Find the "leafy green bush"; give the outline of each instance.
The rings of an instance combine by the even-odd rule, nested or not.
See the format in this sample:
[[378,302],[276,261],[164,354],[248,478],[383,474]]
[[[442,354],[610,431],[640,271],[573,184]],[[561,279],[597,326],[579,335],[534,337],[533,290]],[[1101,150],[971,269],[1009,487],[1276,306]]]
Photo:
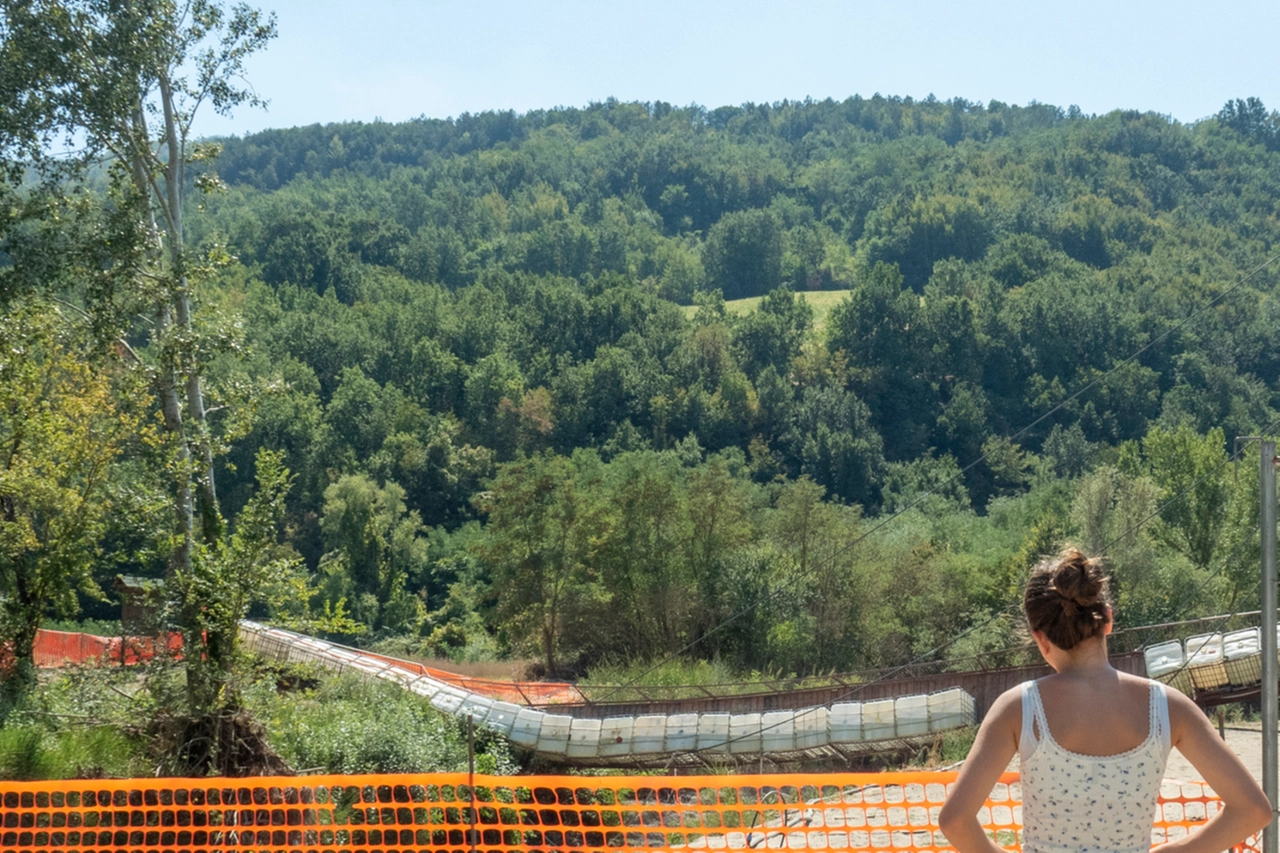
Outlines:
[[[392,685],[345,676],[323,682],[316,690],[281,695],[264,683],[248,693],[250,707],[267,728],[270,743],[293,768],[300,771],[350,773],[452,772],[467,770],[467,739],[464,727],[457,721],[440,714],[421,698]],[[504,740],[482,729],[476,729],[476,771],[484,773],[511,774],[520,771]]]
[[22,780],[146,776],[154,773],[146,741],[137,734],[153,707],[149,693],[142,689],[143,678],[161,674],[163,665],[145,667],[91,666],[67,667],[44,675],[35,690],[7,712],[0,730],[0,778]]
[[910,758],[906,763],[906,767],[922,767],[926,769],[935,769],[953,767],[966,758],[976,737],[977,729],[971,726],[939,733],[929,745]]

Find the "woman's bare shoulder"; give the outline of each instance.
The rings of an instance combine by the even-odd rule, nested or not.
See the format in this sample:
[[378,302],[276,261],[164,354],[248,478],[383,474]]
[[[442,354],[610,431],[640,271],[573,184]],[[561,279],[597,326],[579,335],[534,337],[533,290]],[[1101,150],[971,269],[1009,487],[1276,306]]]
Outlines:
[[1175,689],[1155,680],[1125,672],[1118,672],[1118,682],[1122,689],[1136,698],[1144,698],[1149,695],[1153,685],[1160,684],[1168,694],[1171,702],[1173,694],[1184,695]]
[[999,724],[1012,724],[1017,727],[1021,727],[1023,685],[1018,685],[1005,691],[996,698],[988,710],[984,719]]
[[1195,704],[1193,700],[1177,688],[1165,685],[1164,689],[1167,696],[1170,721],[1170,726],[1176,730],[1182,725],[1189,723],[1199,724],[1208,720],[1204,712]]

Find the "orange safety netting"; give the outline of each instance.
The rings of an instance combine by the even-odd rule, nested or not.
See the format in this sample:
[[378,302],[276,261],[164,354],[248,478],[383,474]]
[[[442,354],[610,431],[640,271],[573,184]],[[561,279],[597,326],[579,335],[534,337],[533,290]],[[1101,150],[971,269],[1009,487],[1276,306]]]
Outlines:
[[[887,773],[677,777],[475,776],[473,790],[466,774],[327,776],[222,779],[71,780],[34,783],[0,783],[0,846],[7,851],[125,851],[147,853],[166,851],[430,851],[434,853],[645,850],[940,851],[950,849],[936,822],[954,772]],[[1164,783],[1152,842],[1178,839],[1216,813],[1221,802],[1200,784]],[[1018,849],[1021,811],[1018,775],[1005,773],[978,817],[991,835],[1005,848]]]
[[[110,651],[112,639],[89,634],[46,630],[41,629],[37,633],[33,648],[33,656],[35,664],[40,667],[59,667],[68,663],[77,664],[106,659]],[[118,645],[120,638],[114,638]]]
[[586,702],[585,697],[574,685],[563,682],[518,682],[472,677],[434,668],[415,662],[379,654],[361,649],[351,649],[365,657],[378,660],[417,675],[426,676],[495,699],[523,705],[576,704]]
[[[121,663],[122,653],[126,665],[153,659],[160,641],[152,637],[104,637],[84,633],[42,630],[37,633],[32,656],[37,667],[50,668],[94,662]],[[422,664],[358,649],[351,649],[368,658],[374,659],[417,675],[423,675],[489,697],[524,705],[539,705],[584,702],[584,698],[574,685],[561,682],[514,682],[471,677],[426,666]],[[181,634],[167,634],[163,645],[169,654],[178,654],[182,647]],[[12,651],[0,645],[0,671],[12,665]]]
[[[153,658],[162,647],[168,654],[177,654],[182,649],[182,639],[180,634],[167,634],[163,639],[154,637],[104,637],[83,633],[40,629],[37,634],[33,647],[33,660],[37,667],[48,668],[99,662],[113,663],[130,665]],[[11,647],[0,644],[0,672],[13,666],[13,653]]]

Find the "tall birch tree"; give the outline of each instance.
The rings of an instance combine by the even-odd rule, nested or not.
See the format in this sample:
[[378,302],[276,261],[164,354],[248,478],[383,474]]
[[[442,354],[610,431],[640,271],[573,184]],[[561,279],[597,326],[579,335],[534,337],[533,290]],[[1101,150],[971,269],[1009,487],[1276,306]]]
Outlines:
[[[213,474],[217,443],[210,426],[202,366],[219,342],[203,331],[193,315],[194,278],[220,260],[217,253],[194,254],[184,239],[189,187],[202,192],[217,190],[220,182],[202,166],[218,154],[218,146],[198,141],[192,126],[202,107],[225,115],[238,106],[264,103],[244,80],[245,60],[275,37],[275,19],[241,3],[229,7],[211,0],[0,0],[0,145],[9,205],[5,233],[17,236],[61,227],[62,211],[84,211],[103,190],[91,182],[106,169],[109,201],[101,215],[115,227],[97,284],[72,297],[92,320],[122,335],[131,311],[149,314],[149,367],[168,445],[174,519],[169,573],[190,662],[203,659],[216,665],[188,665],[188,689],[194,710],[216,703],[229,661],[213,661],[230,653],[235,638],[210,636],[201,614],[204,603],[193,599],[202,551],[212,560],[226,537]],[[40,267],[58,267],[45,243],[36,242],[26,257],[34,284],[41,284]]]

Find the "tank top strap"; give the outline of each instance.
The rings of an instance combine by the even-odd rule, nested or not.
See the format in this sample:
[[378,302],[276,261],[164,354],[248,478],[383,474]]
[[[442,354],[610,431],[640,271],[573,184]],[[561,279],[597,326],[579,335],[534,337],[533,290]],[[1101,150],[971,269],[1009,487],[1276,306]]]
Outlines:
[[1157,737],[1164,753],[1168,753],[1171,749],[1171,736],[1167,693],[1165,685],[1153,679],[1150,683],[1150,729],[1153,736]]
[[1019,741],[1019,754],[1022,761],[1029,759],[1036,749],[1048,730],[1044,712],[1036,682],[1032,679],[1021,684],[1022,726]]

